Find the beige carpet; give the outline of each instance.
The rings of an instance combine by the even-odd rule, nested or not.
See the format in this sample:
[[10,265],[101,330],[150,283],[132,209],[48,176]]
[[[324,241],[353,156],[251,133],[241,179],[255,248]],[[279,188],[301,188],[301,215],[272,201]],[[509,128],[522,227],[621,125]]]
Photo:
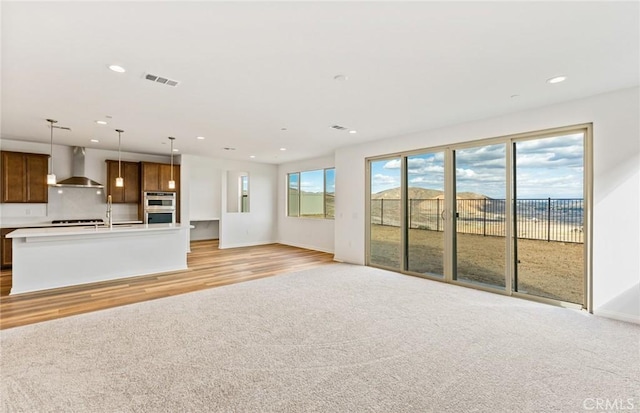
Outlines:
[[640,410],[640,327],[579,312],[368,268],[341,264],[333,266],[274,277],[2,331],[1,336],[1,407],[3,412],[492,412],[597,412],[597,402]]

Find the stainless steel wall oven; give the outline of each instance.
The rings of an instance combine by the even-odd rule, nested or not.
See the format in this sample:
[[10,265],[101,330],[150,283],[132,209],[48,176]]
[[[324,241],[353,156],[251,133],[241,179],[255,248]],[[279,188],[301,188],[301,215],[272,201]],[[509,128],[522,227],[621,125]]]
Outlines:
[[144,192],[144,224],[165,223],[176,223],[176,193],[172,192]]

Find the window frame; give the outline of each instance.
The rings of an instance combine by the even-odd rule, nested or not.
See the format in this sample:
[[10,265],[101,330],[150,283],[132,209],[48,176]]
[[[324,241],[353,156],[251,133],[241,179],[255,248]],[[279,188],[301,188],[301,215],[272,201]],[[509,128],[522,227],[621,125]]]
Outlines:
[[[286,201],[286,217],[300,217],[300,200],[299,196],[300,192],[300,172],[293,172],[291,173],[287,173],[286,185],[287,187],[286,194],[287,192]],[[297,192],[297,212],[294,214],[292,214],[291,209],[291,189],[292,191],[291,182],[291,176],[297,176],[297,183],[296,188],[294,188]]]
[[[323,168],[292,172],[288,172],[286,175],[286,208],[285,212],[287,217],[294,218],[319,219],[327,219],[331,220],[335,219],[335,205],[333,215],[328,215],[327,210],[327,171],[333,170],[333,192],[334,206],[335,204],[335,167],[329,167],[327,168]],[[302,212],[302,174],[308,172],[322,172],[322,214],[318,216],[310,215],[304,215]],[[297,176],[297,187],[292,189],[297,189],[297,195],[293,195],[297,198],[297,211],[292,211],[291,205],[292,201],[291,184],[291,176]]]

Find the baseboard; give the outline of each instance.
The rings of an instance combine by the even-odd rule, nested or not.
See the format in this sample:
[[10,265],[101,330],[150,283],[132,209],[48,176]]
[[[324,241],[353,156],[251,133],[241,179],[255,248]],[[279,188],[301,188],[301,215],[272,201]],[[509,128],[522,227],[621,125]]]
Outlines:
[[623,313],[604,309],[598,309],[594,311],[594,315],[607,318],[638,324],[640,324],[640,315],[632,315],[627,313]]
[[320,248],[313,246],[302,244],[295,244],[291,243],[279,242],[280,244],[300,248],[316,251],[325,252],[325,253],[334,254],[334,251]]
[[263,241],[261,242],[255,242],[243,243],[231,244],[219,245],[218,249],[226,249],[233,248],[246,247],[264,245],[273,244],[278,242],[276,241]]

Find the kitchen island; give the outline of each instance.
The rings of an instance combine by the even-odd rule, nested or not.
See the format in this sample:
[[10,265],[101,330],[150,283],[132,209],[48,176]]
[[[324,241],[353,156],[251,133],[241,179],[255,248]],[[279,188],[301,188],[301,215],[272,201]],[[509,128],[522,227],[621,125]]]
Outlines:
[[12,272],[13,284],[11,295],[15,294],[156,273],[183,270],[187,268],[188,236],[189,225],[173,224],[131,224],[133,225],[66,227],[33,228],[17,229],[6,236],[13,239],[13,268]]

